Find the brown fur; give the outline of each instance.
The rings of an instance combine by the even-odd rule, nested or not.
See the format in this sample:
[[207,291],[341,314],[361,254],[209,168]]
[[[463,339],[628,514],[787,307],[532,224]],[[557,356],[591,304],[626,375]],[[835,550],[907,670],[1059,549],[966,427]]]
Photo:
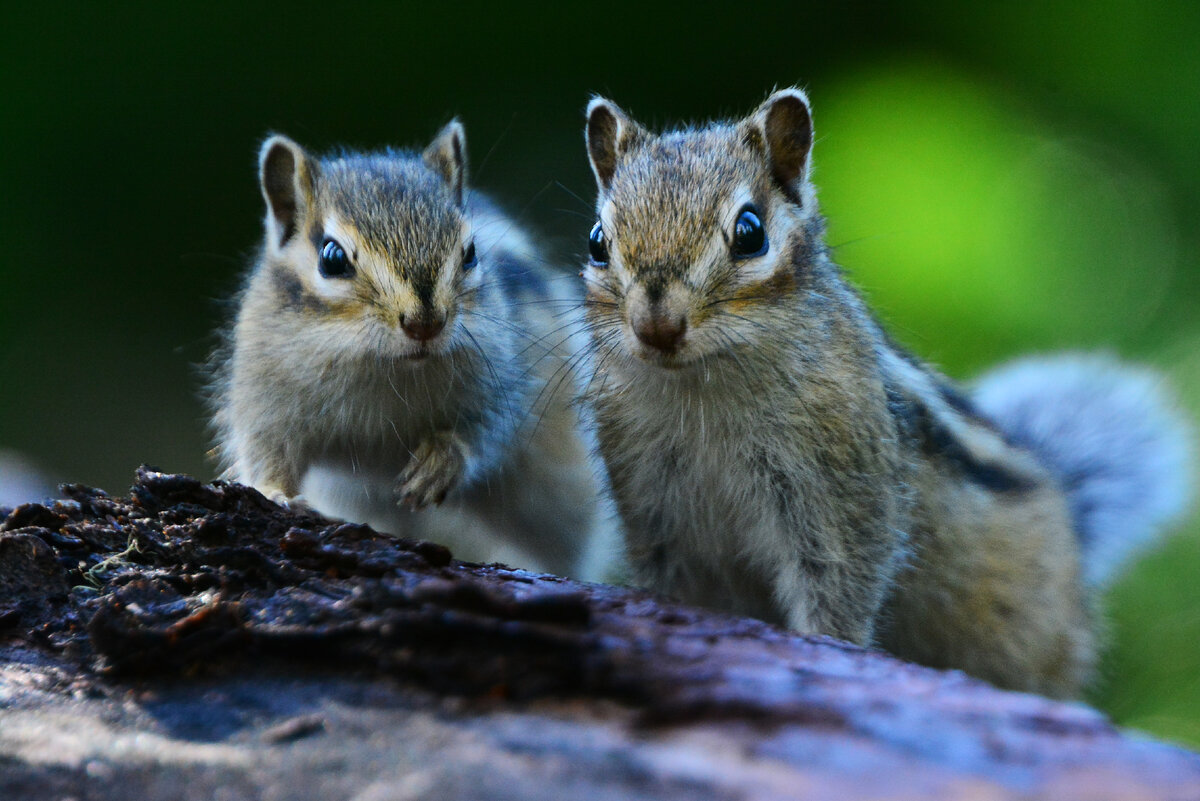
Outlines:
[[[827,253],[807,160],[813,134],[806,100],[798,90],[784,90],[743,121],[652,135],[607,101],[592,101],[587,143],[600,190],[597,206],[611,259],[587,267],[588,319],[597,356],[590,396],[595,406],[601,448],[626,529],[631,565],[637,581],[684,599],[892,650],[901,656],[940,667],[956,667],[1004,686],[1066,696],[1076,694],[1092,672],[1095,650],[1091,601],[1080,579],[1080,554],[1064,492],[1047,469],[980,419],[946,379],[892,345]],[[767,255],[742,259],[730,250],[733,223],[743,202],[752,203],[770,239]],[[670,352],[640,338],[630,319],[685,319],[683,342]]]

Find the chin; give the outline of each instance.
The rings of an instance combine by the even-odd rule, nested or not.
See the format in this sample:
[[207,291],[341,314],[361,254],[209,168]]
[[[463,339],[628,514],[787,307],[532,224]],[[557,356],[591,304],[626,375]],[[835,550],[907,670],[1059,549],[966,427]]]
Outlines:
[[439,338],[432,341],[420,343],[411,341],[406,341],[397,345],[393,352],[395,356],[407,362],[417,365],[438,359],[447,355],[449,351],[447,343]]
[[686,347],[670,353],[644,346],[639,343],[634,350],[635,355],[644,363],[666,370],[674,371],[688,368],[698,363],[700,355],[694,349]]

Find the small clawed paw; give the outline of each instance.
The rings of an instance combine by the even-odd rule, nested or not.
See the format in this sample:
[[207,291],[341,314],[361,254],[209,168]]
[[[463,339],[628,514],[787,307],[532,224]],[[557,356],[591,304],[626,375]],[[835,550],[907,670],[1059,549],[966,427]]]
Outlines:
[[302,495],[289,496],[286,492],[281,489],[269,489],[263,492],[263,493],[269,500],[282,507],[296,513],[313,513],[314,511]]
[[456,485],[461,476],[465,462],[462,448],[451,434],[438,434],[422,442],[399,477],[397,491],[400,503],[414,509],[419,509],[432,504],[436,505],[442,503],[451,489]]
[[305,497],[301,495],[297,495],[285,500],[281,504],[291,511],[301,514],[316,514],[316,510],[308,503]]

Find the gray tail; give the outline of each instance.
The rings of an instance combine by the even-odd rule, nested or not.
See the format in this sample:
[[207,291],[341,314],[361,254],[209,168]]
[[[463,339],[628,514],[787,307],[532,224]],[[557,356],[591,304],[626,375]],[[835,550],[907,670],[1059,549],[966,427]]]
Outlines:
[[979,411],[994,422],[1016,444],[1032,451],[1060,478],[1066,490],[1083,551],[1085,579],[1092,585],[1103,585],[1130,555],[1151,541],[1166,523],[1185,511],[1191,491],[1191,433],[1157,373],[1124,365],[1109,357],[1093,355],[1066,355],[1017,361],[985,375],[976,386],[975,398]]

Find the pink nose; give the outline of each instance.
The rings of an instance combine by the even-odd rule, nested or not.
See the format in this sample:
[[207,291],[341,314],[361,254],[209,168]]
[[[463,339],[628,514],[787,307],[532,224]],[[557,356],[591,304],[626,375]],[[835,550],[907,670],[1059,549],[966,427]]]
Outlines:
[[403,319],[401,324],[404,331],[410,338],[419,342],[425,342],[435,337],[443,330],[445,323],[445,318],[429,319],[415,315],[412,319],[407,318]]
[[648,346],[667,353],[673,353],[678,347],[687,329],[686,317],[679,317],[675,319],[669,319],[656,314],[650,314],[632,321],[634,332],[638,339]]

